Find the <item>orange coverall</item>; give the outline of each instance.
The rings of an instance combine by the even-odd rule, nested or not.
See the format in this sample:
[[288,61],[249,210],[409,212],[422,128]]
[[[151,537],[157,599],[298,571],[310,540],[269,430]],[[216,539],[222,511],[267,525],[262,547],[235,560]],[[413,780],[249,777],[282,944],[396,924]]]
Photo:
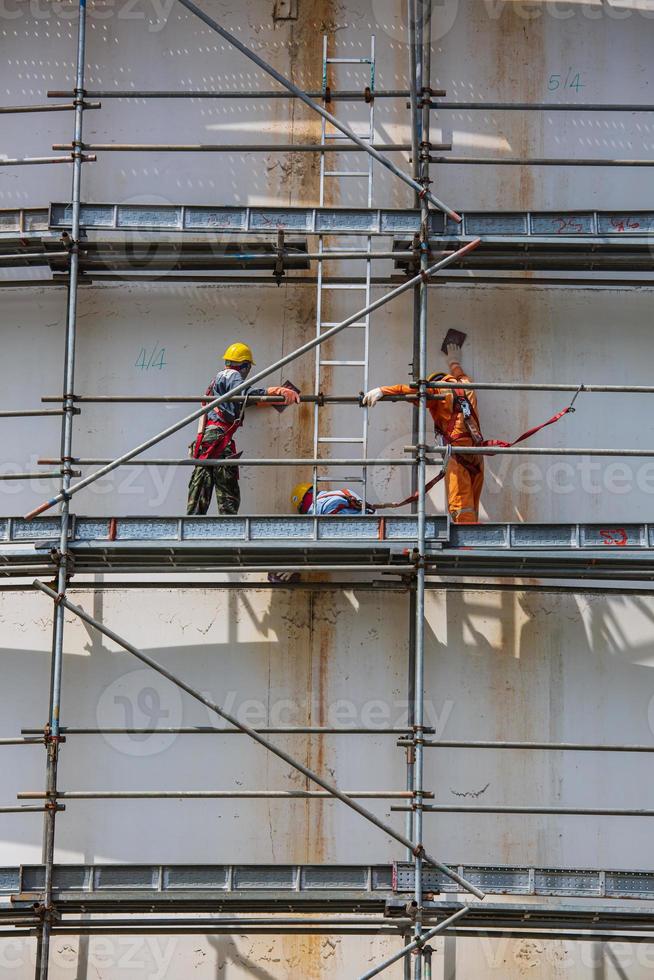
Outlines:
[[[478,523],[479,505],[484,479],[484,465],[483,456],[453,454],[448,465],[445,480],[449,514],[455,523]],[[454,446],[474,446],[461,412],[457,412],[454,407],[454,392],[450,389],[441,390],[431,389],[434,393],[445,395],[444,400],[428,401],[428,409],[434,422],[436,432],[442,436]],[[465,373],[459,363],[453,362],[450,366],[452,374],[445,374],[442,380],[448,383],[473,381]],[[404,394],[414,394],[416,390],[406,385],[398,385],[381,387],[383,395]],[[476,415],[477,400],[475,391],[467,391],[466,395]]]

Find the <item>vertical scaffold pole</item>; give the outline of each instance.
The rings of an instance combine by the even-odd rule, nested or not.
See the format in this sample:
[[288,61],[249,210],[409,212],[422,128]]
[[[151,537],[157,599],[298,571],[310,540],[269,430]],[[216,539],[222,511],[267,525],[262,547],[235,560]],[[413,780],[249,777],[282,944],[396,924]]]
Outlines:
[[[419,386],[417,458],[418,508],[415,604],[414,707],[413,712],[414,740],[414,839],[421,845],[423,841],[424,733],[424,687],[425,547],[426,482],[427,360],[427,335],[428,293],[427,282],[423,280],[419,287],[418,377]],[[420,150],[420,181],[425,192],[429,190],[429,99],[426,92],[430,84],[431,54],[431,0],[417,0],[417,19],[421,27],[419,54],[421,66],[420,77],[420,111],[421,115]],[[423,893],[422,882],[423,860],[418,853],[414,858],[415,866],[415,898],[417,912],[414,931],[415,938],[420,940],[423,931],[422,918]],[[422,193],[421,202],[421,271],[429,268],[429,207],[426,194]],[[423,960],[421,954],[414,957],[414,980],[421,980]]]
[[[65,494],[71,483],[72,434],[75,411],[74,392],[75,350],[79,269],[79,248],[84,93],[86,35],[86,0],[79,0],[78,36],[77,40],[73,155],[71,245],[65,335],[63,409],[61,444],[62,465],[61,492]],[[48,980],[50,939],[53,920],[52,895],[57,795],[57,783],[63,655],[64,607],[56,603],[54,607],[48,730],[46,741],[46,790],[48,794],[48,807],[44,819],[43,847],[42,860],[45,867],[43,918],[38,937],[35,977],[39,980]],[[70,499],[63,498],[60,514],[60,560],[57,573],[57,592],[61,595],[65,594],[69,571],[69,549]]]
[[[420,151],[422,115],[418,110],[418,92],[421,88],[422,56],[422,22],[418,23],[416,6],[418,0],[407,0],[407,34],[408,38],[410,109],[411,115],[412,175],[415,181],[420,181]],[[411,728],[415,723],[415,664],[416,584],[412,579],[409,595],[408,613],[409,617],[408,646],[408,724]],[[420,286],[416,286],[413,291],[412,313],[413,317],[411,370],[413,383],[417,383],[420,377],[419,366],[420,332]],[[409,745],[406,750],[406,789],[411,793],[414,789],[415,745]],[[419,440],[418,425],[419,408],[415,407],[411,409],[412,427],[412,445],[417,445]],[[406,813],[405,833],[411,839],[415,839],[414,814],[412,810]],[[412,968],[412,957],[406,956],[403,961],[404,980],[411,980]],[[417,468],[411,467],[411,494],[418,490]],[[414,208],[420,208],[420,198],[417,191],[414,196]],[[408,851],[405,859],[412,861],[414,856]],[[413,513],[418,509],[415,503],[410,506]]]

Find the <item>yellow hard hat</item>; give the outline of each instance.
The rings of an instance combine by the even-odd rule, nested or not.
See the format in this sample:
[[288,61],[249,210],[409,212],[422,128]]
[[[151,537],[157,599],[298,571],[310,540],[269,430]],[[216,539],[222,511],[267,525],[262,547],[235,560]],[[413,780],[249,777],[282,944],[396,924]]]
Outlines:
[[299,511],[302,505],[304,498],[308,492],[312,490],[313,484],[309,482],[297,484],[293,489],[291,495],[291,506],[295,508]]
[[228,346],[223,356],[225,361],[240,363],[248,362],[254,364],[252,349],[246,344],[240,342],[236,342]]

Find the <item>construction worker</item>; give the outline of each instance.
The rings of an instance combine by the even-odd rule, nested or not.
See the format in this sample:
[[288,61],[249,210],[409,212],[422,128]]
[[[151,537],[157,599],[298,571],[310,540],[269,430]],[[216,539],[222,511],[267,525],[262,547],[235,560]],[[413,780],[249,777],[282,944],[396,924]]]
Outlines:
[[[200,460],[236,458],[234,435],[243,422],[246,402],[224,402],[199,419],[197,437],[190,447],[192,458]],[[238,466],[220,467],[199,465],[193,469],[189,484],[187,514],[206,514],[210,505],[212,487],[215,491],[219,514],[226,515],[237,514],[240,506],[240,492]],[[207,389],[206,394],[210,400],[227,394],[246,379],[254,363],[252,351],[248,345],[238,342],[230,344],[224,354],[225,368],[218,373]],[[298,404],[301,398],[295,390],[281,385],[265,388],[251,388],[243,390],[243,394],[252,396],[273,395],[283,396],[284,405]]]
[[[347,487],[337,490],[318,491],[315,505],[314,503],[313,483],[306,482],[297,484],[293,489],[291,495],[291,506],[301,514],[332,515],[348,516],[361,514],[363,507],[363,499]],[[374,508],[367,504],[364,512],[370,514],[374,513]]]
[[[334,515],[347,516],[360,515],[363,507],[363,501],[357,494],[345,487],[339,490],[319,491],[317,495],[317,503],[314,508],[313,495],[313,483],[305,482],[296,484],[291,493],[291,506],[301,514]],[[268,572],[268,582],[281,585],[297,583],[300,579],[300,573],[293,571]],[[372,506],[366,504],[365,513],[370,514],[374,513]]]
[[[475,392],[462,389],[430,389],[433,393],[443,395],[445,399],[428,401],[428,408],[434,423],[436,433],[446,446],[477,446],[483,443],[477,412],[477,401]],[[484,477],[483,455],[458,455],[454,451],[447,467],[445,478],[449,514],[455,523],[478,523],[479,506]],[[442,381],[447,383],[468,382],[472,380],[464,371],[461,364],[461,347],[454,343],[446,343],[448,373],[434,373],[429,378],[429,382]],[[404,394],[415,394],[415,388],[400,384],[372,389],[363,397],[363,404],[371,409],[383,395]]]

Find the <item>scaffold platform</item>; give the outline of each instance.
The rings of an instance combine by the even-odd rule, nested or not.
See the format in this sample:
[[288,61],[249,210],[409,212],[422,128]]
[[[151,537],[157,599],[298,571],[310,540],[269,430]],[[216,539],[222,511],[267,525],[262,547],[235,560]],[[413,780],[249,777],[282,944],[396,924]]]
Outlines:
[[[410,575],[417,557],[418,519],[414,516],[373,516],[340,518],[335,516],[136,517],[106,518],[76,516],[71,523],[69,542],[76,572],[142,569],[165,572],[174,569],[222,571],[265,570],[281,566],[340,568],[387,569]],[[429,516],[426,520],[426,562],[431,574],[639,579],[654,580],[654,523],[587,524],[495,523],[468,525],[452,524],[447,517]],[[5,576],[26,575],[33,569],[57,565],[59,520],[45,517],[27,521],[21,518],[0,518],[0,574]]]
[[[304,913],[383,915],[389,927],[407,928],[407,908],[413,895],[414,871],[409,863],[370,865],[55,865],[53,869],[53,898],[61,931],[67,930],[66,914],[104,915],[118,911],[127,915],[164,914],[178,917],[185,913],[239,914]],[[654,872],[490,866],[451,865],[485,890],[488,896],[511,896],[531,899],[513,904],[488,902],[472,905],[464,929],[499,929],[506,931],[544,930],[543,938],[552,938],[563,929],[591,930],[594,935],[618,931],[652,934],[652,913],[640,904],[654,899]],[[0,868],[0,926],[21,928],[41,899],[45,878],[44,864]],[[425,869],[425,917],[429,922],[457,909],[457,886],[437,871]],[[107,929],[100,918],[86,920],[89,931]],[[147,919],[132,919],[131,928],[152,927]],[[544,898],[577,900],[573,906],[560,901],[545,903]],[[212,932],[211,923],[203,919],[198,928]],[[239,926],[231,920],[222,926],[235,930]],[[174,929],[179,920],[173,917],[166,924]],[[215,917],[213,927],[219,930],[222,919]],[[330,927],[339,932],[338,919]],[[244,932],[249,920],[241,919]],[[358,926],[365,931],[364,920]]]
[[[308,271],[312,264],[308,256],[307,236],[325,235],[387,237],[392,240],[392,253],[381,253],[381,258],[397,253],[395,268],[405,272],[415,271],[419,256],[413,238],[420,233],[421,211],[412,209],[301,207],[263,207],[95,204],[83,203],[80,214],[80,268],[89,275],[114,272],[139,274],[149,270],[196,273],[220,270],[274,270],[282,250],[284,271]],[[458,225],[440,211],[429,212],[429,239],[432,252],[456,248],[480,236],[481,246],[460,260],[460,270],[631,272],[648,272],[654,269],[650,238],[654,220],[653,211],[464,212]],[[67,270],[68,260],[61,236],[71,232],[72,205],[55,202],[48,207],[0,211],[0,266],[43,265],[59,276]],[[265,240],[280,235],[294,237],[280,245]]]

